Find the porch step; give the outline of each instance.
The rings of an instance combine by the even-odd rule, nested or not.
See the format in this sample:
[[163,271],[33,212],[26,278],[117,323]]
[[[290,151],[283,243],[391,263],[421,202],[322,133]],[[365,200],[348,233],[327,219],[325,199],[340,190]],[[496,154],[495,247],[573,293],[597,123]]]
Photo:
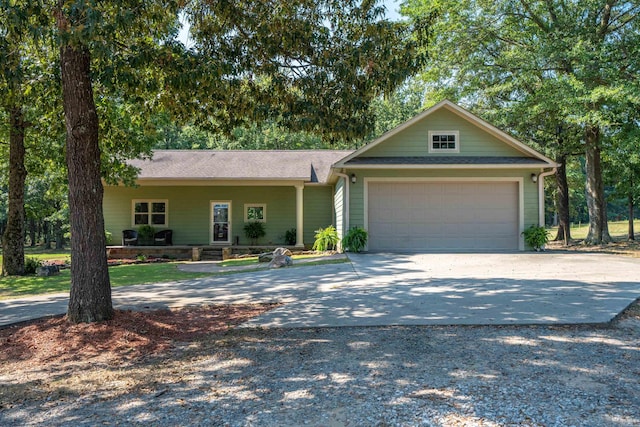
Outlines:
[[202,250],[201,259],[203,261],[219,261],[223,260],[222,249],[223,248],[205,248]]

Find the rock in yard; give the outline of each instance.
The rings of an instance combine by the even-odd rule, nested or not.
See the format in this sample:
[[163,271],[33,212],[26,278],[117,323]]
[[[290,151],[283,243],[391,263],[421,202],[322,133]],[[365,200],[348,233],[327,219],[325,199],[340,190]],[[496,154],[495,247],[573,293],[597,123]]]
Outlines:
[[263,253],[259,255],[258,260],[258,262],[262,263],[269,262],[272,260],[274,256],[273,253],[269,252],[265,253]]
[[277,268],[294,265],[291,257],[286,255],[277,255],[279,256],[274,256],[272,261],[269,263],[268,267],[271,268]]
[[55,275],[59,275],[60,271],[59,267],[55,265],[51,265],[49,266],[42,266],[38,267],[36,274],[40,277],[45,277]]
[[274,250],[273,254],[274,258],[276,256],[280,256],[282,255],[290,257],[292,256],[292,253],[289,249],[280,247]]

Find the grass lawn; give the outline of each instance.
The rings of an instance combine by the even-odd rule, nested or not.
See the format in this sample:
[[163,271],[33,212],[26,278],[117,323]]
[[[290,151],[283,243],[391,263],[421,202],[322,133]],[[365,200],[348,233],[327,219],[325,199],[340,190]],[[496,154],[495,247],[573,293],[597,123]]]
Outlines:
[[[109,267],[111,287],[185,280],[210,276],[218,274],[232,274],[238,271],[222,271],[218,273],[194,273],[181,271],[177,267],[178,263],[152,263],[148,264],[134,264]],[[27,276],[13,276],[0,278],[0,300],[48,293],[69,292],[70,284],[70,270],[64,269],[59,275],[47,277]],[[256,265],[255,272],[267,264],[259,264],[256,257],[224,261],[221,265],[229,267],[233,266]],[[347,259],[327,260],[318,259],[318,261],[302,264],[306,266],[347,262]],[[69,254],[57,253],[39,254],[48,257],[43,259],[65,260]],[[300,255],[293,258],[297,259],[314,257],[318,255]],[[240,272],[249,272],[255,270],[249,269]]]
[[[112,287],[183,280],[210,276],[210,273],[193,273],[183,272],[177,269],[177,263],[156,263],[152,264],[135,264],[110,267],[109,272]],[[6,299],[46,293],[63,292],[68,292],[70,287],[70,271],[66,269],[61,271],[60,275],[47,277],[27,276],[13,276],[0,278],[0,299]]]
[[[35,248],[25,247],[25,258],[33,258],[37,259],[41,261],[48,261],[52,260],[61,261],[68,261],[71,255],[70,250],[66,250],[44,249],[37,247]],[[0,264],[2,261],[2,255],[0,252]]]
[[[617,240],[620,239],[626,239],[628,228],[628,221],[609,221],[608,226],[611,237]],[[588,223],[585,224],[572,224],[571,231],[571,237],[574,239],[585,239],[588,233],[589,225]],[[634,220],[634,229],[637,235],[640,231],[640,220]],[[557,233],[557,226],[549,228],[551,238],[554,238]]]

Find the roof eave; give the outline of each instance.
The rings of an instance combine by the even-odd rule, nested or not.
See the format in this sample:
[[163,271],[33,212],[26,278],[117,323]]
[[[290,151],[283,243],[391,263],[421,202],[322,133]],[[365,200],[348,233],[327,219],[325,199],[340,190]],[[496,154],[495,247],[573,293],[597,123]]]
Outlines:
[[544,169],[557,167],[557,164],[553,163],[537,164],[491,164],[431,164],[427,165],[421,164],[373,164],[365,165],[367,164],[348,165],[336,166],[336,169],[391,169]]

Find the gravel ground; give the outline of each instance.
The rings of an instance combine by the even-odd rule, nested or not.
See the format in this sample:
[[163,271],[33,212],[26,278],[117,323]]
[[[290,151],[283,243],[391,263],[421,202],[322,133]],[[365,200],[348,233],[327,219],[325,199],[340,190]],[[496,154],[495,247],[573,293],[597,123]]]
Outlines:
[[[284,330],[236,330],[223,337],[180,349],[158,361],[138,391],[121,395],[106,392],[37,402],[24,402],[11,407],[0,406],[0,425],[92,426],[96,425],[311,426],[640,426],[640,322],[633,320],[610,327],[542,327],[405,327]],[[113,367],[122,377],[133,376],[135,367]]]

